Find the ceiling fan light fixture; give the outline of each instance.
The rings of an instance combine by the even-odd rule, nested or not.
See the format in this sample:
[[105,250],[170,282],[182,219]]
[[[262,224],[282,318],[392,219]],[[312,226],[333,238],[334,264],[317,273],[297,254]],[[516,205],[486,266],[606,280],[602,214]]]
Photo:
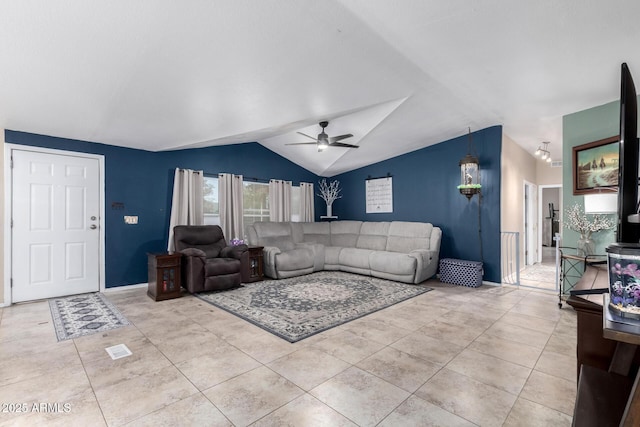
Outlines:
[[342,140],[353,137],[352,133],[329,137],[325,132],[325,128],[329,125],[328,121],[323,121],[319,123],[322,130],[316,138],[301,132],[296,132],[299,134],[314,141],[315,142],[289,143],[284,145],[316,145],[317,151],[320,152],[329,147],[358,148],[358,146],[341,142]]

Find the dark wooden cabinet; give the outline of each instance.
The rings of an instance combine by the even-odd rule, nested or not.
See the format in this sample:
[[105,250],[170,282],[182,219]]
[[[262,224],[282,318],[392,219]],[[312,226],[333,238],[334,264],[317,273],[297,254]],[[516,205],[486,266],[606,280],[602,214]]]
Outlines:
[[245,274],[246,279],[245,282],[249,283],[263,280],[264,276],[263,269],[263,246],[249,246],[248,249],[249,257],[249,261],[247,266],[248,270]]
[[617,324],[606,319],[608,300],[601,294],[585,294],[592,289],[608,289],[608,271],[606,265],[587,265],[584,275],[576,285],[567,302],[577,312],[577,362],[578,384],[574,414],[573,425],[582,427],[623,426],[640,426],[640,376],[638,372],[640,365],[640,332],[630,332],[628,325]]
[[157,301],[181,297],[181,254],[176,252],[169,252],[167,253],[148,253],[148,296]]

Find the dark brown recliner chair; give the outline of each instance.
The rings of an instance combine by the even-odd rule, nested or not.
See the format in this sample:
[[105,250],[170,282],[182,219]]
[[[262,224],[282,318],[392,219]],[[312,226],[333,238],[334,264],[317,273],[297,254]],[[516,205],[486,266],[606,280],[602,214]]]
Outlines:
[[238,286],[242,281],[242,272],[249,264],[249,255],[247,245],[228,246],[222,231],[219,226],[205,225],[201,226],[174,226],[174,238],[175,250],[183,254],[182,263],[182,285],[191,293],[226,289]]

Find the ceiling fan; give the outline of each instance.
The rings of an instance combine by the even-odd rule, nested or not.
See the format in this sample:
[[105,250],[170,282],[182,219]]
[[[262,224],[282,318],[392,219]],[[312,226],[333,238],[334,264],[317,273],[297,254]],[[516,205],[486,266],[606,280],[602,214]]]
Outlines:
[[329,123],[328,121],[323,121],[319,123],[322,129],[321,133],[318,134],[317,138],[312,137],[306,134],[301,132],[296,132],[299,134],[311,139],[316,142],[296,143],[290,143],[284,145],[306,145],[317,144],[318,151],[322,151],[328,147],[358,148],[357,145],[348,144],[340,142],[339,141],[349,138],[354,136],[351,134],[347,134],[331,137],[330,137],[325,133],[325,129]]

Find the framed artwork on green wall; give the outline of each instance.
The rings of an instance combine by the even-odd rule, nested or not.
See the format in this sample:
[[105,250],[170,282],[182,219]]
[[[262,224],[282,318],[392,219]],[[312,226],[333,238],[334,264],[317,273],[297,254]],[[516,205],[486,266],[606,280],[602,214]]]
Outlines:
[[573,163],[573,195],[580,195],[598,193],[605,189],[615,190],[618,184],[619,158],[619,136],[616,136],[573,147],[573,153],[572,157]]

